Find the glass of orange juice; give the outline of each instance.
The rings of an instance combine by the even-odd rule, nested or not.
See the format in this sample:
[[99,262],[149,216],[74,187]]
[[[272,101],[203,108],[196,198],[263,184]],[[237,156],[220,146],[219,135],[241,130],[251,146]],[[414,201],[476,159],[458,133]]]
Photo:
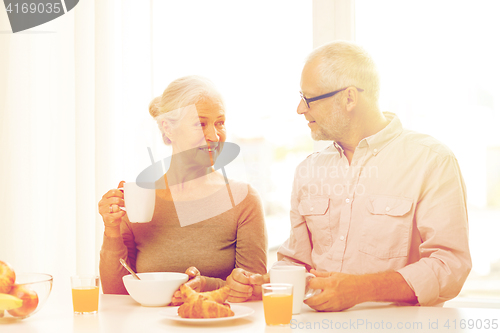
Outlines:
[[282,326],[289,325],[292,318],[293,296],[293,284],[277,283],[262,284],[262,292],[264,308],[265,320],[267,325],[277,325]]
[[98,309],[99,297],[99,277],[94,275],[81,275],[77,276],[72,276],[71,279],[72,295],[74,314],[90,314],[97,313]]

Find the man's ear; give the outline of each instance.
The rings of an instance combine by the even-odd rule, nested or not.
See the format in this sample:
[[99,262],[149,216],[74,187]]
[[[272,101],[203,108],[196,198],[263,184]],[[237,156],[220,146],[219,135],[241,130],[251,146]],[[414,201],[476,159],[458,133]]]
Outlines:
[[359,98],[359,94],[358,90],[354,87],[350,87],[346,89],[346,94],[347,98],[346,103],[346,110],[349,112],[353,111],[357,104],[358,104]]

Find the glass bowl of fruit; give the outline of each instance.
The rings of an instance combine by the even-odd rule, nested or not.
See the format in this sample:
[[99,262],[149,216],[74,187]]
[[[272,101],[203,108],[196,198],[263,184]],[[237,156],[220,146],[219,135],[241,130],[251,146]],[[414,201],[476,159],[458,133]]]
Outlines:
[[0,321],[8,321],[28,318],[40,310],[49,296],[52,288],[53,278],[51,275],[40,273],[15,273],[11,266],[4,262],[0,262]]

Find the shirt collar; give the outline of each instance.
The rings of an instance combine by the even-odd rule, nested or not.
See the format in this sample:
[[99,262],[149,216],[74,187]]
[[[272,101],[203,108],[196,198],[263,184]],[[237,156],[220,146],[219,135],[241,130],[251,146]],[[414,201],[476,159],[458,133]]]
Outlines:
[[362,139],[358,145],[358,147],[368,146],[369,149],[372,150],[374,155],[378,154],[381,150],[385,148],[390,142],[400,135],[403,130],[402,124],[396,114],[389,112],[382,112],[388,121],[389,119],[389,124],[380,131],[366,138]]
[[342,156],[343,152],[343,148],[334,141],[333,142],[332,146],[329,146],[335,148],[339,154],[339,156]]
[[[360,148],[368,147],[371,150],[373,150],[373,154],[376,155],[395,138],[400,135],[403,130],[402,124],[396,114],[389,112],[382,112],[388,121],[389,119],[389,124],[380,131],[366,138],[362,139],[359,143],[357,147]],[[333,141],[331,145],[327,147],[328,150],[333,151],[337,151],[340,157],[341,155],[342,157],[344,150],[337,142]]]

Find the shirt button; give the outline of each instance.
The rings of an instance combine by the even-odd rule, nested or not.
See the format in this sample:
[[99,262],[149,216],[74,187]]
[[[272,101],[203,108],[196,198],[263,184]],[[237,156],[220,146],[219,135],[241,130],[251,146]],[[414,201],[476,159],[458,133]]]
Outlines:
[[350,199],[348,198],[346,198],[345,202],[348,203],[350,203]]
[[390,207],[387,207],[385,208],[386,212],[390,211]]
[[346,238],[344,236],[340,236],[340,240],[342,241]]
[[315,210],[314,209],[312,206],[310,209],[311,212]]
[[377,153],[378,150],[376,148],[372,150],[374,151],[372,152]]

